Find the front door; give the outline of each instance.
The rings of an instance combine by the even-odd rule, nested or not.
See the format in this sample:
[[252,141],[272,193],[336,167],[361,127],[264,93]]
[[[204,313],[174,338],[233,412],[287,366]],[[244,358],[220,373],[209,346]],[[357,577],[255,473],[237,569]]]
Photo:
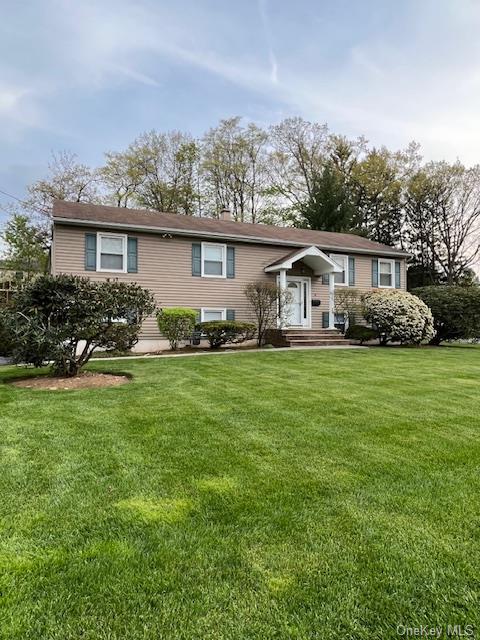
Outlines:
[[293,277],[287,277],[287,288],[291,295],[291,300],[285,312],[285,322],[286,326],[297,327],[308,327],[310,322],[308,301],[310,296],[309,290],[310,282],[309,278]]

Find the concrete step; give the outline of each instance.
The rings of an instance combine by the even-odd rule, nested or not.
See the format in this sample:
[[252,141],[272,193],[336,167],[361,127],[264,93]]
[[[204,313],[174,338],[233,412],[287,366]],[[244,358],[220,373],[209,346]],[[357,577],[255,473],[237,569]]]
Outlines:
[[287,343],[289,347],[308,346],[344,346],[349,344],[349,342],[343,338],[339,339],[332,339],[328,340],[316,339],[290,340]]
[[343,337],[343,335],[339,332],[315,332],[309,333],[301,331],[297,332],[282,334],[285,339],[306,338],[326,338],[324,339]]

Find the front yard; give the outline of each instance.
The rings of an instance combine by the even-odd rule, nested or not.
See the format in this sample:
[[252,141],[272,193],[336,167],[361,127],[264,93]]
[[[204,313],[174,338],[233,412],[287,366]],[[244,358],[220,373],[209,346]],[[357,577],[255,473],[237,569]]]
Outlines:
[[[1,639],[114,640],[197,640],[397,638],[397,626],[475,625],[480,634],[480,352],[477,348],[439,348],[256,353],[156,360],[131,360],[91,363],[90,370],[130,373],[134,380],[122,387],[75,391],[36,391],[0,384],[1,469],[0,482],[0,555]],[[26,372],[11,367],[0,369],[2,382]]]

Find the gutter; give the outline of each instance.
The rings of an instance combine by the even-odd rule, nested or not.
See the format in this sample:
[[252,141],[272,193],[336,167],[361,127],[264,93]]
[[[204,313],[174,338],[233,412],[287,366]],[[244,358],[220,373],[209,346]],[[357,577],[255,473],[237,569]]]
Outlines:
[[[168,227],[154,227],[143,225],[135,225],[126,223],[106,222],[102,222],[72,218],[66,218],[53,216],[53,223],[86,227],[103,228],[122,229],[155,234],[166,234],[190,237],[209,238],[217,238],[227,240],[234,242],[241,242],[255,244],[277,245],[290,247],[294,246],[305,247],[309,245],[304,242],[269,239],[253,236],[232,235],[223,233],[177,229],[173,229]],[[362,249],[343,246],[321,245],[312,243],[326,250],[343,252],[348,251],[355,253],[373,255],[382,255],[394,257],[411,257],[410,253],[398,250],[388,251],[374,248],[370,249]]]

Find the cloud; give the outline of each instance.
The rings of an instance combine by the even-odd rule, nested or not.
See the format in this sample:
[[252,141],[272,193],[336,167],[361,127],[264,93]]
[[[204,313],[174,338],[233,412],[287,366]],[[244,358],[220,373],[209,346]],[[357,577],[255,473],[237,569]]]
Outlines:
[[264,31],[266,43],[268,48],[268,55],[271,67],[270,78],[273,84],[278,84],[278,64],[273,47],[271,30],[267,12],[267,0],[258,0],[258,7]]

